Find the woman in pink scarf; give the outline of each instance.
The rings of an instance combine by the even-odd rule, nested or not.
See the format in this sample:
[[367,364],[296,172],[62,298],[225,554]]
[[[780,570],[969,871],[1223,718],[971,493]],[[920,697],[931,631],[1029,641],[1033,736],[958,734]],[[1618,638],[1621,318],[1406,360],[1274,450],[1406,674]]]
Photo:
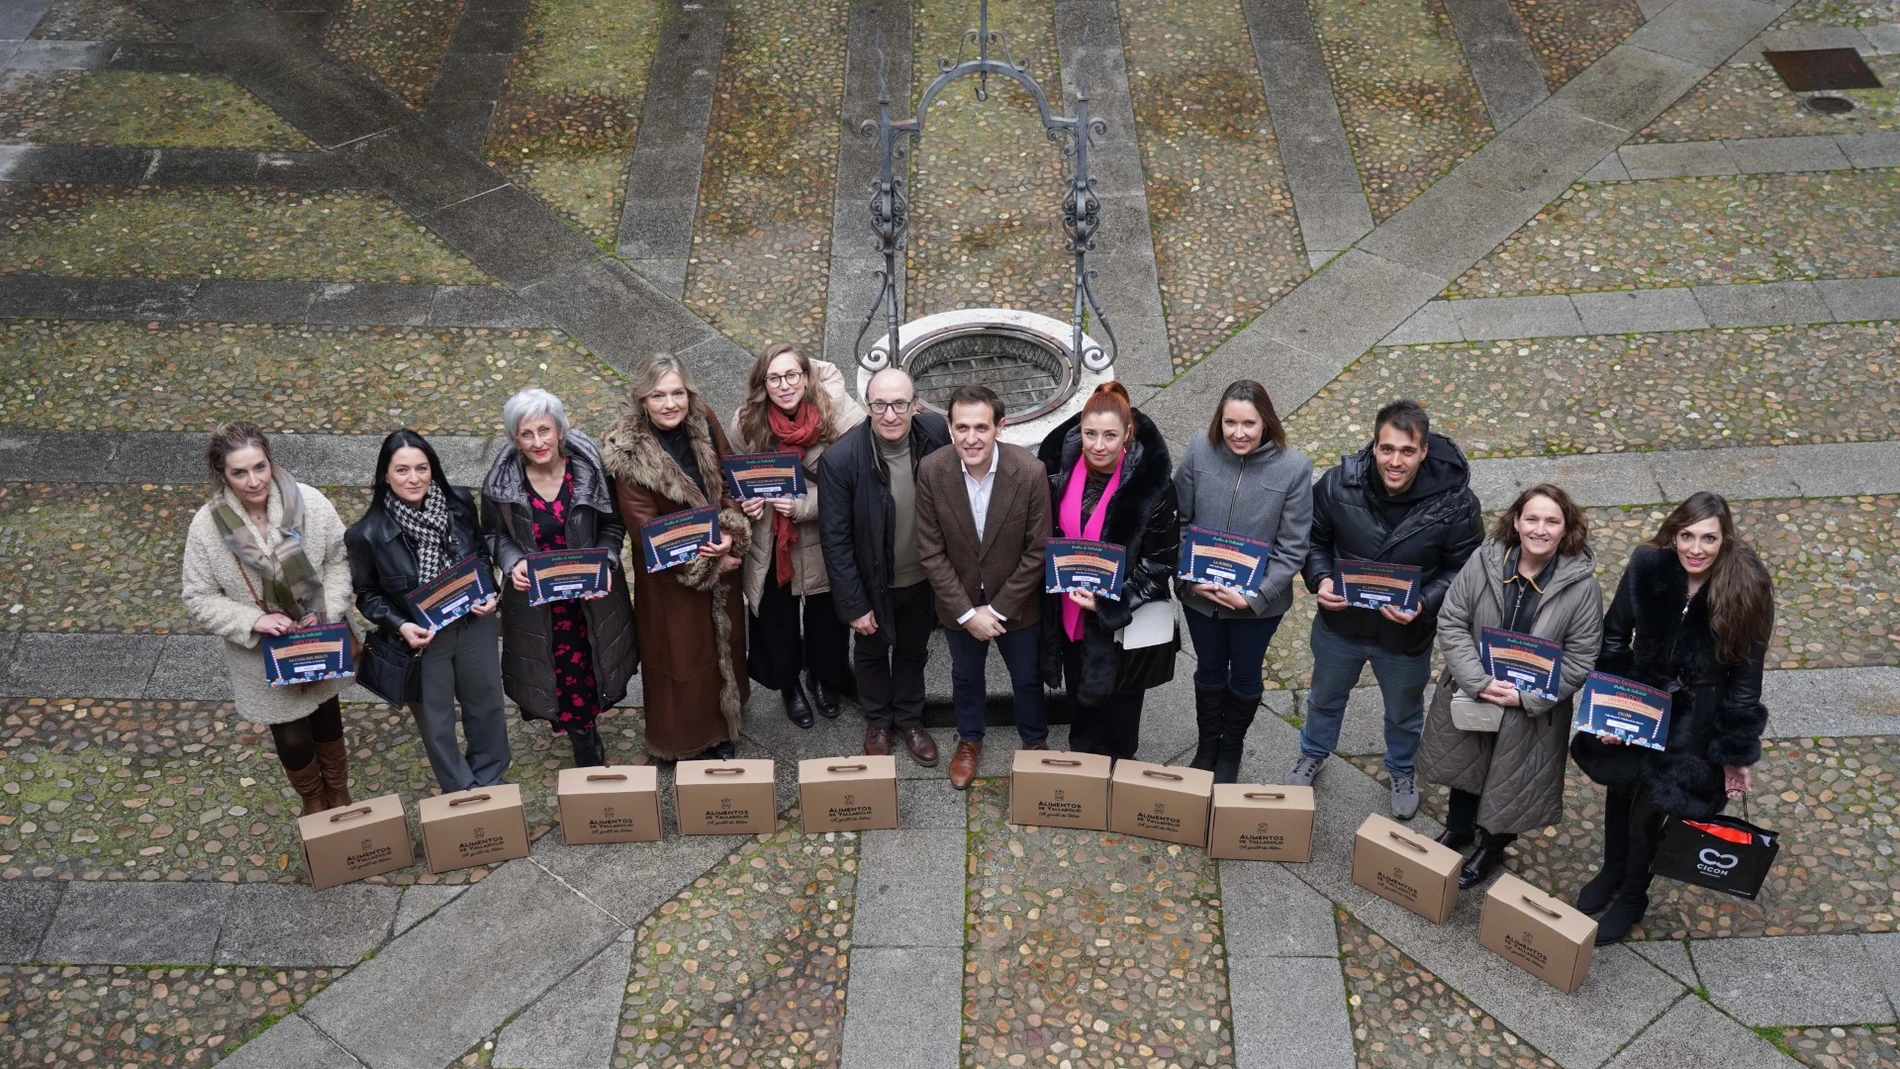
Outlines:
[[1044,674],[1051,681],[1063,679],[1071,711],[1070,749],[1132,759],[1138,747],[1140,718],[1145,690],[1171,680],[1179,641],[1128,651],[1117,645],[1115,633],[1131,621],[1135,610],[1147,602],[1168,600],[1179,547],[1177,509],[1168,448],[1153,420],[1132,409],[1126,388],[1116,381],[1099,385],[1078,415],[1055,429],[1042,443],[1039,454],[1049,474],[1056,536],[1099,540],[1123,546],[1128,558],[1119,600],[1078,592],[1059,596],[1043,618]]

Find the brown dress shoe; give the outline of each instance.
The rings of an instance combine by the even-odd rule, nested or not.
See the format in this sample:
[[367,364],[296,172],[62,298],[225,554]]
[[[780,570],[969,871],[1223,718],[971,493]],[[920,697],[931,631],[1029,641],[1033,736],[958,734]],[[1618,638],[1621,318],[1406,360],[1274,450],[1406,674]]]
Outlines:
[[949,767],[949,781],[956,790],[966,790],[975,777],[982,746],[982,740],[959,740]]
[[863,754],[870,756],[888,756],[892,754],[891,729],[887,727],[866,726],[863,742]]
[[1032,744],[1025,743],[1019,748],[1028,751],[1047,751],[1048,749],[1046,742],[1041,742]]
[[900,728],[905,745],[918,764],[927,767],[935,767],[939,757],[938,750],[931,736],[919,725],[908,725]]

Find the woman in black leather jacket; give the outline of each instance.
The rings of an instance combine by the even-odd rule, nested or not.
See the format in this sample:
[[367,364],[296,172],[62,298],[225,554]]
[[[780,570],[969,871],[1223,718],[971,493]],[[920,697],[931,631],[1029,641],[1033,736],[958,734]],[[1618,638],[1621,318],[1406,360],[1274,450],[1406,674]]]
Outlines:
[[1042,618],[1043,672],[1047,681],[1064,680],[1071,711],[1070,749],[1133,759],[1138,749],[1140,718],[1146,690],[1170,681],[1179,640],[1129,651],[1117,644],[1115,632],[1131,623],[1136,609],[1149,602],[1168,602],[1179,549],[1177,502],[1168,447],[1152,419],[1132,409],[1126,388],[1113,381],[1098,386],[1079,414],[1057,427],[1044,439],[1038,452],[1050,478],[1052,523],[1057,537],[1088,538],[1124,546],[1127,562],[1119,601],[1080,592],[1052,596]]
[[1692,495],[1669,514],[1657,535],[1633,552],[1607,614],[1596,670],[1669,691],[1672,699],[1665,751],[1620,744],[1611,737],[1574,736],[1570,750],[1580,769],[1607,790],[1603,868],[1578,894],[1577,907],[1588,914],[1608,909],[1599,921],[1598,944],[1620,942],[1647,911],[1650,871],[1665,815],[1702,820],[1721,812],[1728,798],[1751,789],[1750,767],[1758,761],[1768,713],[1760,698],[1765,657],[1773,626],[1773,594],[1770,574],[1755,553],[1736,533],[1728,503],[1718,495],[1705,491]]
[[[473,554],[483,568],[493,567],[480,534],[476,506],[469,491],[450,486],[435,451],[423,437],[406,429],[393,432],[382,443],[376,467],[372,501],[362,518],[344,534],[358,611],[377,629],[369,645],[387,650],[407,648],[417,660],[418,693],[401,693],[415,720],[437,781],[445,794],[500,783],[511,759],[504,715],[495,612],[499,599],[491,596],[439,631],[428,630],[409,610],[406,595]],[[456,704],[459,698],[466,750],[456,746]],[[386,651],[369,655],[387,659]]]

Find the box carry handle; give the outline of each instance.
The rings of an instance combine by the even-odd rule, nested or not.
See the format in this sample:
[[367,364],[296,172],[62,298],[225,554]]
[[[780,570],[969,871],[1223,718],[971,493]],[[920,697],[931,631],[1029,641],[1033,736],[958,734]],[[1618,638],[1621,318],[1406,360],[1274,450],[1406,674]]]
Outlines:
[[1288,796],[1283,792],[1245,792],[1242,797],[1246,799],[1283,800]]
[[612,773],[610,774],[589,774],[586,778],[586,782],[609,781],[624,781],[628,779],[627,775],[623,773]]
[[1065,759],[1047,757],[1039,759],[1041,764],[1052,766],[1065,767],[1080,767],[1083,762],[1073,759]]
[[1422,854],[1428,854],[1429,850],[1424,846],[1405,837],[1396,831],[1388,831],[1390,838],[1413,850]]
[[453,800],[448,803],[449,807],[452,808],[465,804],[484,802],[491,800],[492,796],[484,792],[483,794],[471,796]]
[[1524,904],[1528,905],[1537,911],[1553,919],[1562,919],[1563,914],[1533,899],[1529,895],[1520,894],[1520,898]]
[[329,820],[333,823],[359,816],[372,814],[373,810],[370,806],[365,805],[337,812],[330,816]]
[[1149,777],[1174,781],[1180,781],[1184,778],[1181,775],[1152,769],[1143,770],[1142,775]]
[[853,763],[855,764],[831,765],[826,765],[826,772],[860,772],[868,770],[868,765],[861,763]]
[[705,775],[737,775],[744,774],[746,770],[742,768],[734,767],[711,767],[703,770]]

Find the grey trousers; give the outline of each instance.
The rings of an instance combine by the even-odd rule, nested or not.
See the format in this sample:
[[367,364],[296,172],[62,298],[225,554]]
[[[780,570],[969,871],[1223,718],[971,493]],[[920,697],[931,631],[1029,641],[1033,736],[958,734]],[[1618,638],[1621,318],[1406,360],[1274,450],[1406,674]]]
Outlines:
[[[510,761],[498,648],[498,613],[483,617],[465,616],[439,632],[420,656],[420,701],[410,706],[436,780],[445,794],[501,783]],[[458,701],[466,752],[457,746],[456,731]]]

